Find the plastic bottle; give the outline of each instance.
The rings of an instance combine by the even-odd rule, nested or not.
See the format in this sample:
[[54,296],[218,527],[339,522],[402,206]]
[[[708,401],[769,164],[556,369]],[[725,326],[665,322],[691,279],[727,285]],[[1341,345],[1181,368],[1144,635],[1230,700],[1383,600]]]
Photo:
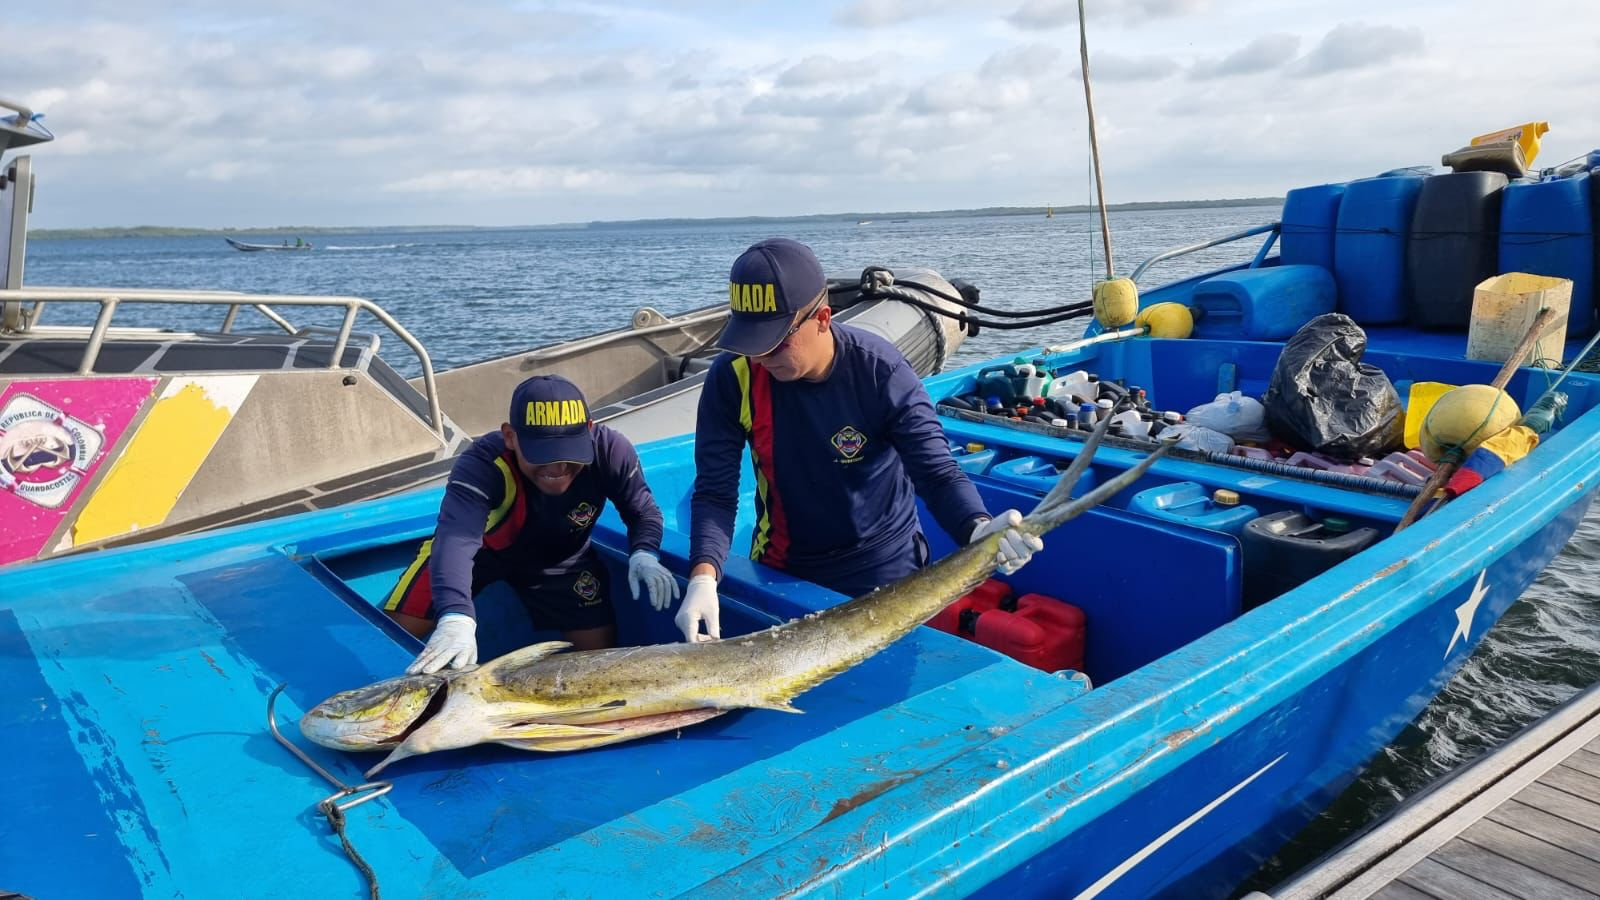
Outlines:
[[1077,370],[1066,375],[1055,377],[1047,389],[1045,395],[1050,398],[1059,398],[1076,403],[1097,400],[1097,392],[1090,380],[1092,376],[1084,370]]
[[1095,403],[1085,402],[1080,405],[1079,410],[1079,415],[1080,421],[1085,428],[1092,428],[1098,420],[1099,407]]
[[1135,409],[1129,409],[1118,413],[1112,418],[1112,427],[1119,429],[1123,435],[1132,438],[1142,438],[1148,436],[1148,424]]
[[1097,403],[1096,422],[1113,414],[1115,404],[1113,400],[1109,399],[1100,399]]
[[985,411],[992,415],[1001,415],[1005,414],[1005,409],[999,396],[992,395],[986,398],[985,405]]
[[1562,414],[1568,402],[1567,394],[1556,391],[1547,393],[1539,398],[1537,402],[1525,412],[1519,424],[1525,425],[1536,433],[1542,435],[1548,433]]

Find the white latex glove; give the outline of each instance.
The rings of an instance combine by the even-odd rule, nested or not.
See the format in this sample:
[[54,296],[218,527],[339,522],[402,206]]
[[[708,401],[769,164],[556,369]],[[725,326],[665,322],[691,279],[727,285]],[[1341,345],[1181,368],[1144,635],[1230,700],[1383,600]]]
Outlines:
[[[720,609],[715,575],[701,574],[690,578],[679,610],[674,622],[683,634],[686,642],[720,640]],[[702,622],[706,633],[701,635]]]
[[657,611],[665,610],[680,594],[675,578],[659,561],[655,554],[643,549],[631,553],[629,560],[628,580],[632,598],[638,601],[641,584],[646,588],[652,607]]
[[1001,535],[996,559],[997,569],[1001,574],[1011,575],[1031,559],[1032,555],[1043,548],[1043,542],[1039,537],[1017,530],[1022,522],[1022,515],[1017,509],[1009,509],[990,520],[982,523],[974,530],[969,543],[977,541],[989,535],[997,533]]
[[432,674],[443,668],[465,668],[476,664],[478,651],[475,637],[476,623],[472,617],[459,613],[448,613],[438,618],[435,628],[424,649],[406,670],[407,674],[427,673]]

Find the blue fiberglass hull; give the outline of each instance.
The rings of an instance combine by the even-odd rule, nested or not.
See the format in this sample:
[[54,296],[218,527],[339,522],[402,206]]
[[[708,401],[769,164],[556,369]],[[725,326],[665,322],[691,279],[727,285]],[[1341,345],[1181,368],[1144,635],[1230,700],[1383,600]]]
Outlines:
[[[1262,510],[1311,507],[1382,525],[1396,520],[1406,501],[1176,459],[1161,460],[1141,484],[1050,535],[1045,552],[1011,579],[1015,588],[1062,595],[1087,611],[1091,630],[1085,669],[1095,683],[1037,672],[978,645],[925,628],[796,701],[806,716],[746,710],[679,733],[592,751],[548,756],[489,746],[407,760],[390,769],[394,791],[349,813],[349,834],[391,897],[448,897],[536,892],[576,896],[976,893],[1015,896],[1221,896],[1326,803],[1439,690],[1489,628],[1567,540],[1592,498],[1600,468],[1600,379],[1573,376],[1569,421],[1531,456],[1422,522],[1254,610],[1240,613],[1239,545],[1230,537],[1125,511],[1130,493],[1174,480],[1235,488]],[[288,735],[351,784],[375,758],[312,748],[296,735],[292,719],[327,694],[397,673],[417,648],[373,608],[431,525],[440,494],[428,492],[178,540],[12,569],[0,575],[0,714],[14,759],[0,773],[0,792],[20,811],[0,826],[2,886],[38,896],[352,895],[362,882],[311,806],[332,790],[272,740],[263,722],[265,697],[282,681],[279,718]],[[1056,354],[1053,365],[1085,366],[1147,386],[1163,406],[1184,408],[1229,383],[1257,394],[1277,352],[1271,344],[1133,339]],[[737,559],[726,567],[724,629],[732,636],[839,602],[839,596]],[[664,560],[682,574],[693,444],[683,438],[644,446],[640,457],[667,518]],[[1438,337],[1375,332],[1372,359],[1397,379],[1487,381],[1495,366],[1437,357]],[[1040,434],[949,419],[952,439],[981,441],[1005,455],[1066,459],[1077,445]],[[672,640],[671,618],[618,597],[624,643]],[[991,509],[1029,505],[1037,492],[979,474],[974,480]],[[532,639],[484,604],[480,634],[506,648]],[[595,534],[615,577],[627,544],[610,509]],[[1097,457],[1091,481],[1130,463],[1138,453],[1110,446]],[[976,367],[929,380],[935,396],[960,391]],[[1509,387],[1524,406],[1543,380],[1524,370]],[[936,554],[950,545],[929,525]]]

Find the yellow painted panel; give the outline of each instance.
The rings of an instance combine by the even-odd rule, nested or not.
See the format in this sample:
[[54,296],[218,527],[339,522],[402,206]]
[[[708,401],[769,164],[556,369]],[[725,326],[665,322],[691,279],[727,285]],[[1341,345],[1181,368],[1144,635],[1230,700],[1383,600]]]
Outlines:
[[245,385],[228,385],[213,396],[207,383],[225,379],[195,379],[169,385],[96,490],[73,525],[73,544],[83,544],[162,524],[232,418],[254,378],[250,377]]

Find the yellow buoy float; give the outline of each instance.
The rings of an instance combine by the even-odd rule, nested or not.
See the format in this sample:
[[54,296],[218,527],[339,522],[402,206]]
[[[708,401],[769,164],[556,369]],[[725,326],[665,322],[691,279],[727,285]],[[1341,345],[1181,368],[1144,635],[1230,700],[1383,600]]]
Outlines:
[[1176,302],[1163,302],[1151,305],[1138,312],[1133,324],[1147,329],[1150,337],[1183,339],[1191,336],[1194,326],[1193,313],[1187,305]]
[[1421,447],[1431,461],[1440,462],[1449,450],[1458,449],[1463,459],[1485,440],[1516,423],[1522,415],[1517,403],[1505,392],[1487,385],[1478,384],[1454,388],[1439,397],[1428,411],[1421,428]]
[[1093,293],[1093,307],[1096,319],[1105,328],[1119,328],[1133,322],[1138,312],[1138,296],[1137,287],[1130,278],[1115,278],[1097,283]]

